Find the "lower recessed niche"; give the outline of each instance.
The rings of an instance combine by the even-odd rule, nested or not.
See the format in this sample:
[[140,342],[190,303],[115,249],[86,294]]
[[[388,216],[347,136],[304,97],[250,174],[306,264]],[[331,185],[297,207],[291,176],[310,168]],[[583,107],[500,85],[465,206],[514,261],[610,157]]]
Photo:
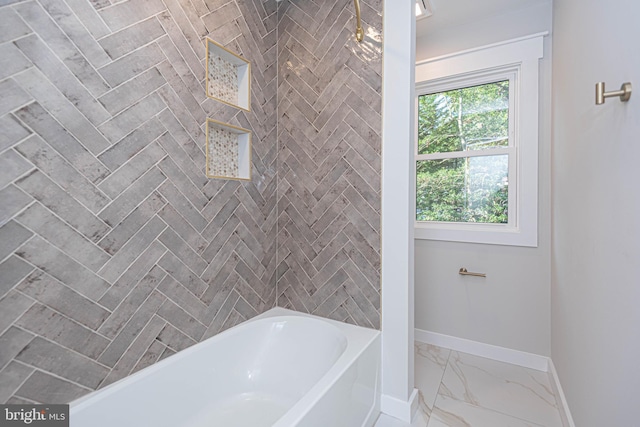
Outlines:
[[208,178],[219,178],[228,179],[247,180],[251,180],[251,131],[225,123],[211,119],[207,119],[206,174]]

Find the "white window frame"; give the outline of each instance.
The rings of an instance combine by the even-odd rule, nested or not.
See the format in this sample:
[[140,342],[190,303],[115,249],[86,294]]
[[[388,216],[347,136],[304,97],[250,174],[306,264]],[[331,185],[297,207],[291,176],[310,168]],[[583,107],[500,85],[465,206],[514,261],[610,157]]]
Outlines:
[[[509,219],[507,224],[439,222],[423,222],[415,220],[415,238],[423,239],[518,246],[537,247],[538,241],[537,225],[538,219],[538,110],[539,84],[539,59],[543,57],[543,38],[546,32],[416,63],[416,116],[418,97],[421,95],[510,79],[510,116],[509,147],[491,149],[496,154],[509,154]],[[417,155],[417,119],[414,137],[416,160],[428,159],[429,155]],[[462,157],[473,157],[474,152],[465,152]],[[417,163],[412,166],[414,184]],[[516,174],[511,173],[514,165]]]

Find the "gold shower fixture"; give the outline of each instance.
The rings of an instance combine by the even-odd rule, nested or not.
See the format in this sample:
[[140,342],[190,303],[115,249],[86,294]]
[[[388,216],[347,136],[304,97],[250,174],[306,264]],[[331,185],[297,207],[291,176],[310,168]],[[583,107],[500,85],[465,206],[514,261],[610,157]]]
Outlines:
[[361,12],[360,7],[359,0],[354,0],[354,4],[356,13],[356,17],[357,21],[356,26],[356,39],[358,42],[362,42],[364,38],[364,33],[361,22]]

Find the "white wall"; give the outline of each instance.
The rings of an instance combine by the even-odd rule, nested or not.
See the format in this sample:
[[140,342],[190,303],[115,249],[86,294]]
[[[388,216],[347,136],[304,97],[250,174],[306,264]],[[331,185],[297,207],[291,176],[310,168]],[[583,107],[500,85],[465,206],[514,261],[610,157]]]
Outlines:
[[[639,188],[640,130],[640,2],[620,0],[554,0],[553,167],[552,358],[555,364],[575,422],[578,427],[640,426],[640,366],[640,192]],[[629,103],[623,104],[617,99],[608,99],[603,106],[594,106],[594,83],[605,80],[608,90],[618,89],[621,83],[631,80],[636,90]]]
[[[539,155],[539,248],[529,248],[417,240],[415,246],[415,314],[416,328],[542,355],[550,355],[550,162],[551,36],[545,38],[545,58],[541,61],[540,128]],[[499,14],[487,6],[500,0],[483,2],[491,16],[469,21],[471,4],[466,1],[436,1],[434,16],[421,21],[418,26],[417,59],[425,59],[544,31],[551,31],[551,2],[535,0],[510,1],[518,9],[507,11],[503,8]],[[463,277],[458,274],[459,267],[488,274],[486,279]],[[477,17],[482,15],[471,10],[473,16]]]
[[432,0],[434,7],[434,13],[431,17],[418,20],[417,32],[416,57],[417,61],[471,48],[495,43],[506,40],[551,30],[551,0]]

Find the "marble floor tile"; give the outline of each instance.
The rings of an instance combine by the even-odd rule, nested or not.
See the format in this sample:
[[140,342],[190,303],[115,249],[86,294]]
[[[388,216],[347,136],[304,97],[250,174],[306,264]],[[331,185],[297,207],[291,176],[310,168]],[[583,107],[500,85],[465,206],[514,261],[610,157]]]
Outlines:
[[382,413],[374,427],[563,427],[548,373],[525,368],[427,344],[415,342],[415,386],[419,389],[420,403],[419,410],[410,425]]
[[444,396],[439,396],[434,407],[428,427],[531,427],[545,427],[540,425],[488,409],[457,400]]
[[445,372],[435,405],[440,406],[440,398],[450,398],[541,425],[548,427],[563,427],[556,402],[547,373],[463,353],[452,351]]
[[419,391],[419,396],[420,412],[425,422],[428,422],[445,370],[449,356],[450,350],[441,348],[436,346],[415,341],[415,386]]

